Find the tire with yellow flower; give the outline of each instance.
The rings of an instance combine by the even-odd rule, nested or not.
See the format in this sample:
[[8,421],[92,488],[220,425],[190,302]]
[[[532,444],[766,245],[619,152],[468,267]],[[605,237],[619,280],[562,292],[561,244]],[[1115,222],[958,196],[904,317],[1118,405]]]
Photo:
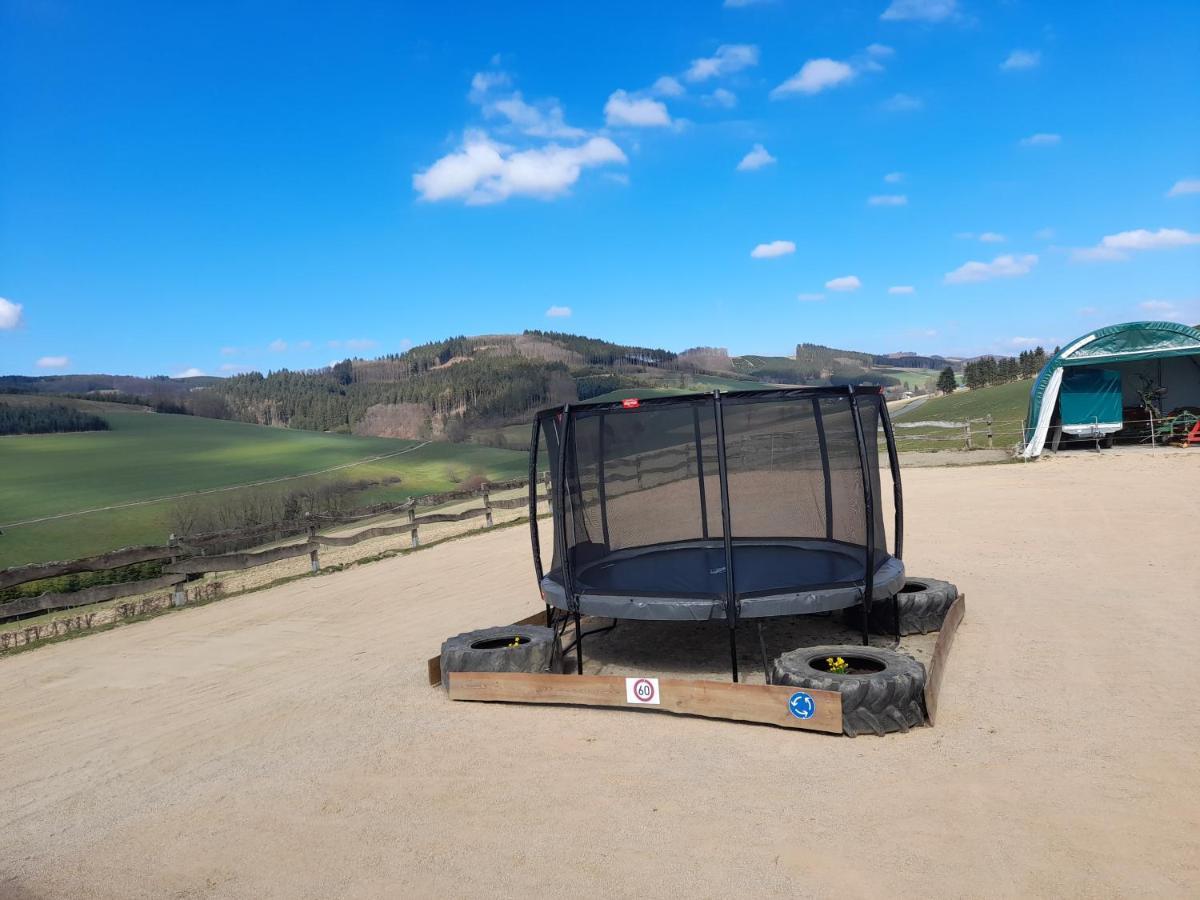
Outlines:
[[899,635],[924,634],[940,630],[946,614],[958,596],[957,586],[947,581],[930,578],[909,577],[893,601],[883,601],[872,604],[869,619],[870,630],[877,634],[896,634],[895,616],[898,608],[900,628]]
[[447,675],[451,672],[514,672],[539,673],[559,671],[561,652],[558,634],[553,628],[533,625],[519,625],[481,629],[457,635],[446,640],[442,645],[440,662],[444,685],[449,686]]
[[781,655],[772,664],[772,683],[816,690],[835,691],[841,694],[844,733],[852,737],[866,733],[883,734],[906,731],[926,723],[923,699],[926,676],[925,667],[917,660],[905,654],[881,648],[849,645],[833,645],[797,649]]

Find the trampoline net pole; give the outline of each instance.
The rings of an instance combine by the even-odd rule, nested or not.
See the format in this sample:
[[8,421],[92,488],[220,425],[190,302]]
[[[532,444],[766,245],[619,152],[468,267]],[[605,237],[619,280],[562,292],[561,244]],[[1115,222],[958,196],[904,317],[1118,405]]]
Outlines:
[[728,483],[728,472],[721,396],[719,390],[714,390],[713,395],[721,502],[724,551],[725,556],[726,608],[726,617],[729,629],[732,679],[735,683],[739,680],[738,670],[736,632],[737,617],[731,523]]
[[873,595],[875,562],[874,499],[864,429],[861,417],[861,408],[858,395],[851,385],[849,395],[853,422],[859,453],[864,501],[865,533],[865,546],[864,587],[862,611],[862,642],[865,647],[869,644],[869,616]]
[[[538,486],[537,469],[541,423],[540,417],[535,416],[532,429],[528,475],[528,489],[530,534],[535,573],[539,591],[542,591],[542,580],[544,576],[544,569],[542,564],[537,509],[537,490]],[[546,601],[546,627],[552,626],[552,606]],[[542,596],[545,601],[544,591]]]
[[902,559],[903,541],[903,501],[900,466],[893,427],[887,407],[886,401],[881,397],[879,401],[879,410],[886,442],[893,485],[894,505],[895,509],[894,540],[894,555],[896,559]]
[[560,526],[557,530],[557,535],[563,584],[568,609],[573,615],[576,631],[576,661],[578,674],[582,674],[583,668],[580,617],[578,602],[573,590],[567,533],[567,490],[565,484],[568,448],[572,432],[570,404],[565,404],[562,410],[562,422],[558,433],[559,443],[554,483],[556,505]]

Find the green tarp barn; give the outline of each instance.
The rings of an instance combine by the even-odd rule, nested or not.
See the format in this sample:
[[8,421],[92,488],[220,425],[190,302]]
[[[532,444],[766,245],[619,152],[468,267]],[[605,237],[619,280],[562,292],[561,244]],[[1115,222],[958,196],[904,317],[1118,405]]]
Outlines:
[[1172,322],[1134,322],[1100,328],[1066,345],[1048,361],[1033,384],[1025,426],[1025,458],[1037,457],[1043,450],[1057,411],[1067,433],[1110,434],[1121,427],[1121,421],[1110,421],[1113,410],[1113,375],[1095,375],[1067,381],[1070,399],[1062,406],[1065,373],[1080,370],[1115,373],[1119,380],[1122,406],[1138,406],[1139,376],[1144,376],[1164,388],[1167,408],[1200,405],[1200,330]]

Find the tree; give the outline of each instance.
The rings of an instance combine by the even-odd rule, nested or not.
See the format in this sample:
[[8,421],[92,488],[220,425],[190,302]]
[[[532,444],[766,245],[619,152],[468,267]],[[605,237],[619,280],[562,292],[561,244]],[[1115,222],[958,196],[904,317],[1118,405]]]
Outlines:
[[948,366],[942,370],[938,379],[937,386],[938,390],[945,394],[953,393],[957,386],[957,382],[952,367]]
[[332,366],[332,374],[339,385],[348,385],[354,382],[354,378],[353,365],[350,359],[346,359]]

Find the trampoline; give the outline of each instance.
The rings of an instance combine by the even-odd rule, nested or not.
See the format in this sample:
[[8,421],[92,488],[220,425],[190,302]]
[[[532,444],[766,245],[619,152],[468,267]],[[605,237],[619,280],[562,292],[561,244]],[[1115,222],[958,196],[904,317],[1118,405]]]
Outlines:
[[[860,607],[864,645],[871,603],[892,598],[904,585],[902,493],[893,434],[881,388],[841,386],[725,392],[573,404],[540,412],[535,418],[530,459],[530,522],[535,568],[550,622],[574,617],[578,636],[580,616],[673,621],[723,620],[729,628],[734,681],[736,670],[736,623],[741,619],[760,619]],[[554,534],[549,570],[544,567],[536,510],[538,462],[542,452],[550,475]],[[885,436],[895,502],[894,550],[888,553],[880,494],[879,431]],[[581,639],[576,637],[577,668],[582,671]]]

